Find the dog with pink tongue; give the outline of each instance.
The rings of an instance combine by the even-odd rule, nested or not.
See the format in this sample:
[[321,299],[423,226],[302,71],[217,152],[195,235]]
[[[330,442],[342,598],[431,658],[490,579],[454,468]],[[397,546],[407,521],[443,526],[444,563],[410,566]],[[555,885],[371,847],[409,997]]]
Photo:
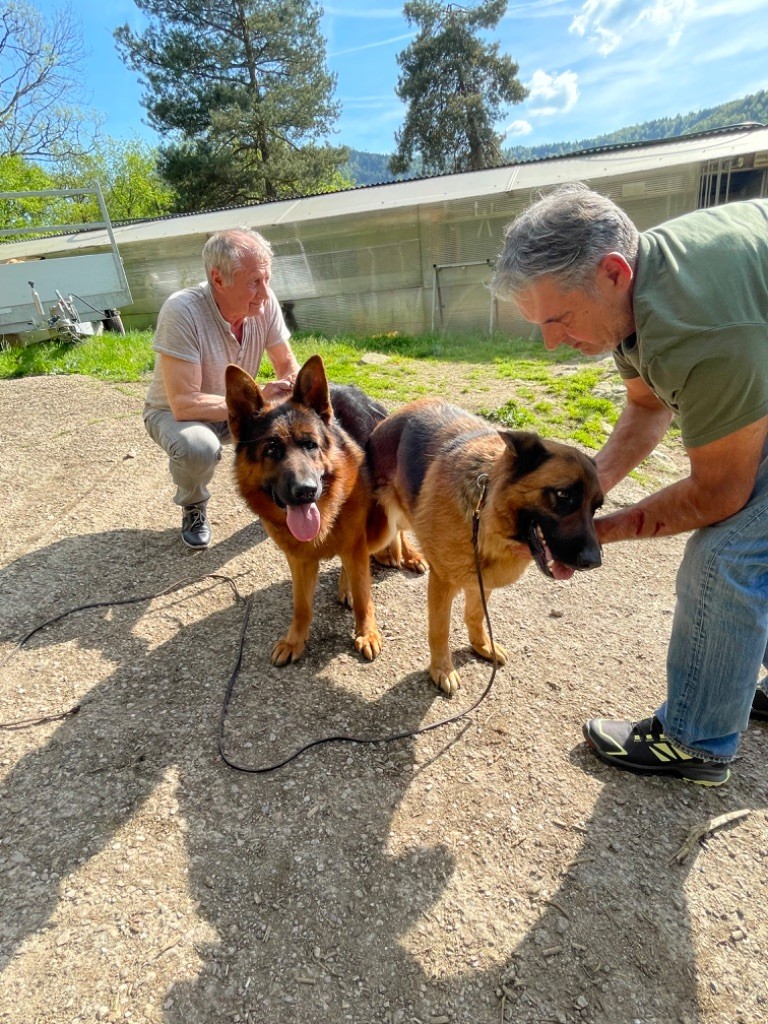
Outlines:
[[387,410],[354,386],[329,385],[321,357],[314,354],[300,369],[292,395],[285,401],[268,402],[258,384],[242,369],[232,364],[226,370],[226,396],[230,429],[235,441],[235,478],[241,494],[288,560],[292,578],[293,617],[286,635],[275,643],[270,660],[279,667],[299,660],[305,649],[313,616],[313,602],[321,561],[339,556],[342,566],[338,592],[340,602],[353,610],[355,620],[354,645],[364,658],[371,661],[381,652],[382,638],[376,623],[371,586],[370,559],[373,553],[380,563],[424,573],[427,564],[402,533],[391,525],[384,510],[374,498],[366,446],[374,427],[386,417]]

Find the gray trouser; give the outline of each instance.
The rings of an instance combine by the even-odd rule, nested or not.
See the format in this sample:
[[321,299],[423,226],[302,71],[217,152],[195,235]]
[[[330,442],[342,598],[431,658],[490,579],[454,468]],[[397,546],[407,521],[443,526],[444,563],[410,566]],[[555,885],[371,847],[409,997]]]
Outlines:
[[210,496],[208,487],[221,456],[223,443],[232,443],[227,421],[206,423],[194,421],[177,421],[169,410],[153,410],[144,415],[145,426],[150,436],[168,455],[170,474],[177,489],[173,500],[179,507],[206,502]]

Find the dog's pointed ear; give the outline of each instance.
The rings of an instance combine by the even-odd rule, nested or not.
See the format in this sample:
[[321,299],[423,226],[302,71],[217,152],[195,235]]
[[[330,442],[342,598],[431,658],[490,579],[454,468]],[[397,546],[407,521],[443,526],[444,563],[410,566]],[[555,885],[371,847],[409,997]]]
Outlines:
[[512,453],[514,460],[513,474],[515,478],[523,476],[534,471],[551,457],[540,436],[535,432],[527,431],[499,430],[499,433]]
[[308,359],[299,371],[293,392],[293,401],[308,407],[314,411],[327,423],[332,419],[333,414],[329,387],[322,358],[316,354]]
[[225,372],[225,383],[226,399],[230,432],[236,442],[241,439],[247,422],[259,415],[265,406],[265,402],[260,389],[252,377],[240,367],[234,364],[229,364]]

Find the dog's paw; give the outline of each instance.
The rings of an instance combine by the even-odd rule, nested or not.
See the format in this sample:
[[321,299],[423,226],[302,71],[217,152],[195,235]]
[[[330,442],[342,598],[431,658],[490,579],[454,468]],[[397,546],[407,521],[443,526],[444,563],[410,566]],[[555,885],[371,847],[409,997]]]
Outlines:
[[428,563],[424,557],[420,552],[414,550],[408,556],[403,557],[402,567],[412,572],[419,574],[423,574],[427,572],[428,568]]
[[433,682],[438,688],[449,696],[455,695],[460,688],[460,677],[455,668],[451,667],[449,671],[430,668],[430,676]]
[[368,661],[372,661],[380,654],[382,647],[382,638],[378,631],[373,631],[366,634],[359,635],[355,637],[355,649],[363,655]]
[[486,660],[494,662],[494,648],[496,655],[496,660],[499,667],[504,666],[509,659],[509,653],[503,646],[497,643],[492,646],[489,640],[478,644],[472,644],[474,650],[478,655]]
[[342,565],[339,577],[337,592],[337,598],[339,603],[344,607],[349,609],[353,609],[353,598],[348,573]]
[[305,644],[291,643],[287,637],[278,641],[274,646],[271,655],[271,660],[272,664],[278,667],[283,667],[299,660],[305,648]]
[[425,573],[428,568],[428,564],[423,554],[415,547],[410,542],[405,535],[401,533],[401,559],[400,563],[402,567],[410,571],[420,574]]
[[399,550],[395,544],[392,544],[372,554],[376,563],[387,568],[400,568],[400,563]]

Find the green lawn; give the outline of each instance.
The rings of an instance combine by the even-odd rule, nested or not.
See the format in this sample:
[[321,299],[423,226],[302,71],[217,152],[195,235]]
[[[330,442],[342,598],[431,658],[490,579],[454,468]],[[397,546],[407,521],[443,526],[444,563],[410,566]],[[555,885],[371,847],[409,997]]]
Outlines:
[[[542,344],[500,334],[453,335],[427,334],[411,336],[394,332],[367,336],[339,335],[331,338],[301,332],[292,338],[292,345],[300,362],[319,351],[323,358],[330,381],[355,384],[392,407],[426,394],[444,395],[461,406],[471,397],[473,407],[495,422],[518,428],[535,429],[548,436],[577,441],[594,449],[601,446],[617,417],[621,400],[598,392],[619,379],[609,363],[587,361],[563,346],[552,354]],[[51,341],[25,347],[0,349],[0,379],[59,374],[82,374],[110,382],[141,381],[153,368],[152,331],[132,331],[123,336],[106,333],[75,344]],[[271,368],[265,359],[260,376],[264,381],[271,376]]]

